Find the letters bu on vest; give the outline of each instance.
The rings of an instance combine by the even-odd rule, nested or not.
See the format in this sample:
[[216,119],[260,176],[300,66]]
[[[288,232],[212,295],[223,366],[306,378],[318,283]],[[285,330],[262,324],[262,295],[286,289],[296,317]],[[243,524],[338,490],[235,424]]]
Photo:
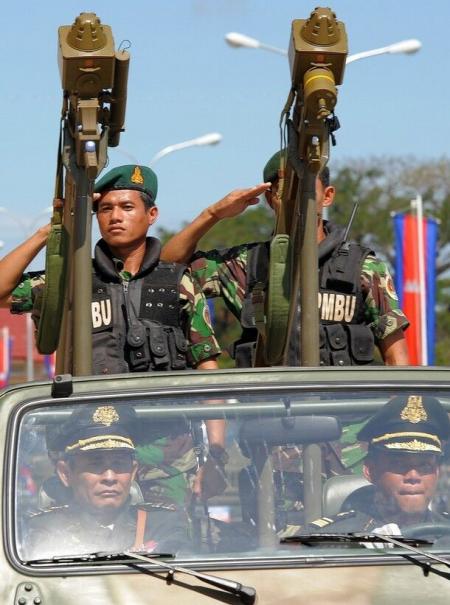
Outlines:
[[330,292],[319,292],[318,297],[318,305],[320,313],[320,319],[326,321],[351,323],[354,317],[356,306],[356,296],[353,294],[342,294]]
[[94,301],[91,303],[92,321],[92,327],[95,328],[105,327],[111,325],[112,319],[111,299],[110,298],[98,301]]

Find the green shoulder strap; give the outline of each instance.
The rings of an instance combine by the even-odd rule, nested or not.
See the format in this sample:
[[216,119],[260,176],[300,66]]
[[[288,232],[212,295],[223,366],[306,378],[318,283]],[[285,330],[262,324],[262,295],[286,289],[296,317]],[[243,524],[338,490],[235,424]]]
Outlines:
[[[54,208],[51,231],[48,238],[46,252],[45,285],[41,294],[35,301],[33,312],[35,316],[39,317],[39,321],[36,342],[37,349],[42,354],[50,354],[54,352],[58,345],[62,317],[65,288],[66,266],[68,243],[68,235],[62,223],[62,209]],[[63,194],[62,180],[61,137],[60,133],[57,161],[57,170],[55,186],[55,198],[62,198]]]
[[273,237],[270,248],[269,278],[268,282],[266,322],[266,342],[265,353],[266,361],[269,366],[277,365],[280,361],[285,347],[291,292],[290,278],[291,274],[291,248],[289,234],[278,234]]

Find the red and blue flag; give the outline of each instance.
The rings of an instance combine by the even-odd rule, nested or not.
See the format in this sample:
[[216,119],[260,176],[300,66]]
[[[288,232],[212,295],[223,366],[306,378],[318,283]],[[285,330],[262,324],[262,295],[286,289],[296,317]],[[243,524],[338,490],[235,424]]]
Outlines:
[[[406,330],[405,335],[408,345],[410,365],[425,365],[433,365],[435,358],[435,326],[436,318],[435,314],[436,294],[436,267],[438,232],[438,222],[431,218],[422,218],[422,234],[419,231],[419,221],[416,215],[412,213],[399,213],[394,216],[395,246],[395,284],[401,307],[410,322],[410,327]],[[421,279],[419,241],[419,234],[422,235],[423,246],[423,257],[425,296],[421,296]],[[422,329],[423,318],[425,318],[426,329]],[[425,332],[426,338],[422,338]]]

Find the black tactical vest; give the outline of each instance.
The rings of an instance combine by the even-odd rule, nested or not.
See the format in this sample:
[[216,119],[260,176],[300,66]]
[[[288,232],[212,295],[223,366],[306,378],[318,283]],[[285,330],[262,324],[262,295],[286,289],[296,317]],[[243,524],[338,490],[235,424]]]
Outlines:
[[[365,323],[365,311],[364,298],[361,289],[361,266],[370,250],[355,243],[342,243],[343,230],[326,222],[327,236],[319,245],[319,299],[318,303],[320,316],[320,365],[363,365],[373,362],[374,340],[372,331]],[[241,339],[234,344],[234,354],[237,367],[251,367],[253,363],[257,333],[255,323],[252,299],[254,291],[265,287],[268,273],[270,242],[264,242],[250,249],[248,253],[246,294],[242,309],[241,322],[243,329]],[[297,366],[299,357],[298,351],[300,335],[299,305],[295,324],[299,328],[292,336],[289,345],[289,363]]]
[[181,312],[179,299],[180,283],[186,266],[159,261],[160,243],[156,238],[147,238],[147,249],[140,272],[127,281],[122,281],[106,244],[102,239],[96,246],[93,266],[92,321],[93,347],[93,374],[109,374],[166,370],[178,370],[187,368],[187,356],[188,344],[181,325]]

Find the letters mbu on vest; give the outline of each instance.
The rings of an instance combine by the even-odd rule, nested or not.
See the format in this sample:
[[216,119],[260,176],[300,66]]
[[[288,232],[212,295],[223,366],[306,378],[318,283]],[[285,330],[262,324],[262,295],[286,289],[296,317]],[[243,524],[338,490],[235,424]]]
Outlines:
[[[331,233],[327,238],[326,253],[321,255],[319,259],[320,271],[318,301],[320,324],[320,365],[364,365],[373,362],[374,338],[370,327],[365,324],[365,304],[360,282],[362,264],[370,250],[355,243],[344,243],[336,237],[338,228],[330,225]],[[252,292],[256,284],[266,287],[268,255],[267,243],[262,243],[249,251],[246,297],[243,306],[241,320],[243,331],[241,338],[235,345],[235,358],[237,367],[250,367],[254,358],[255,343],[257,336],[254,308],[252,304]],[[292,359],[298,359],[299,333],[291,335],[289,347]],[[299,322],[299,309],[296,320]],[[253,255],[259,256],[256,261]]]

